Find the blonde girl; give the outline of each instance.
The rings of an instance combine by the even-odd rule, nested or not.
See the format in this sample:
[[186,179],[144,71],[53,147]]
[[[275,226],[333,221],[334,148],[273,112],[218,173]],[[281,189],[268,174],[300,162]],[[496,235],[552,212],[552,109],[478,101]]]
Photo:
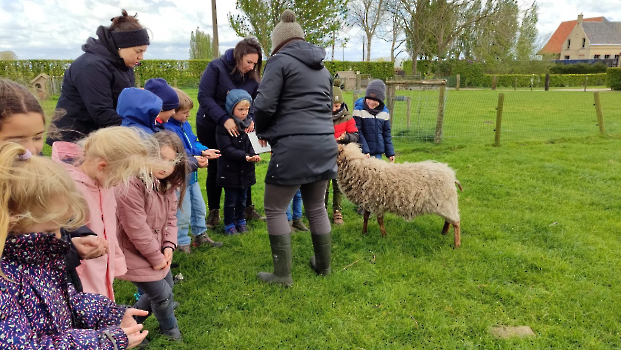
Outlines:
[[108,242],[108,252],[100,257],[85,261],[77,268],[85,292],[102,294],[114,301],[113,281],[115,277],[126,273],[125,257],[119,247],[116,232],[116,201],[112,187],[127,183],[136,176],[148,177],[152,165],[151,151],[155,146],[150,144],[147,137],[143,137],[134,129],[122,127],[109,127],[93,132],[78,144],[66,142],[54,142],[52,149],[52,158],[62,164],[68,171],[86,200],[90,213],[87,223],[88,228]]
[[76,292],[72,285],[67,282],[64,270],[64,257],[70,248],[69,243],[60,239],[60,228],[76,228],[84,224],[89,215],[86,203],[67,172],[52,160],[34,155],[18,143],[9,142],[0,144],[0,252],[2,256],[0,286],[0,349],[32,348],[121,349],[136,347],[148,333],[141,332],[142,326],[135,322],[134,316],[143,316],[146,312],[122,307],[100,295]]
[[[170,266],[177,243],[177,223],[176,212],[183,200],[186,188],[187,163],[185,149],[178,136],[171,131],[162,131],[152,136],[159,143],[161,164],[151,170],[155,181],[151,184],[143,177],[137,177],[131,180],[127,189],[116,188],[119,243],[126,258],[127,273],[119,278],[133,282],[144,293],[133,307],[152,312],[158,320],[161,333],[173,340],[181,340],[182,338],[173,310],[174,299],[172,290],[173,282]],[[181,199],[177,201],[176,191],[179,191]],[[143,322],[145,318],[140,318],[138,322]]]

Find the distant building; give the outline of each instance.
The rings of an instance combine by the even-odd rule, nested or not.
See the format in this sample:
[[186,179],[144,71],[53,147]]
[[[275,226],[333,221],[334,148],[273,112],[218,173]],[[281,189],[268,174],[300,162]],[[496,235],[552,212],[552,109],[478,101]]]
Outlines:
[[621,54],[621,22],[610,22],[605,17],[585,18],[582,14],[578,16],[577,20],[562,22],[548,42],[537,54],[549,59],[591,61],[600,59],[605,60],[610,64],[619,65]]

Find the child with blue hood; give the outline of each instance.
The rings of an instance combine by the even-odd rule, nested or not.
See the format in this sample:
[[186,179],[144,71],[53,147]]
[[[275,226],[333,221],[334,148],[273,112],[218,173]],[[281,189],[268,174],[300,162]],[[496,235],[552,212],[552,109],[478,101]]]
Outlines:
[[221,156],[218,160],[217,185],[223,187],[225,192],[224,213],[225,234],[232,235],[247,231],[245,216],[247,189],[256,182],[255,171],[255,163],[261,160],[260,156],[255,153],[250,140],[245,131],[253,121],[248,116],[252,103],[252,98],[247,91],[240,89],[233,89],[227,95],[225,106],[226,111],[236,123],[240,134],[236,136],[221,125],[216,127],[216,140]]
[[162,124],[167,122],[174,114],[176,109],[179,105],[179,100],[176,92],[163,78],[156,78],[147,80],[144,89],[136,88],[125,88],[119,96],[117,107],[117,112],[122,118],[122,126],[136,127],[150,135],[163,129]]

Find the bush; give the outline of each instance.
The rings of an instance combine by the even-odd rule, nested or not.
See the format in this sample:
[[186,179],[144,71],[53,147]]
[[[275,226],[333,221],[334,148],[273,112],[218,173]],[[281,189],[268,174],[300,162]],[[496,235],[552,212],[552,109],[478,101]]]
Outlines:
[[[550,74],[550,87],[583,87],[587,77],[588,79],[588,86],[605,85],[607,79],[606,74],[602,73],[596,74]],[[516,74],[508,74],[506,75],[496,75],[497,79],[497,87],[514,87],[516,77],[517,79],[517,87],[531,87],[531,78],[533,81],[533,87],[543,87],[545,84],[545,74],[528,74],[524,75]],[[485,75],[485,82],[478,87],[491,87],[493,75]]]
[[575,64],[567,64],[558,63],[550,68],[550,74],[585,74],[606,73],[607,67],[604,62],[598,62],[594,64],[581,63]]
[[612,90],[621,90],[621,68],[608,68],[606,73],[607,77],[607,86],[611,87]]
[[368,74],[375,78],[386,80],[394,76],[394,64],[391,62],[365,62],[343,61],[324,61],[325,66],[333,76],[338,71],[360,71],[361,74]]

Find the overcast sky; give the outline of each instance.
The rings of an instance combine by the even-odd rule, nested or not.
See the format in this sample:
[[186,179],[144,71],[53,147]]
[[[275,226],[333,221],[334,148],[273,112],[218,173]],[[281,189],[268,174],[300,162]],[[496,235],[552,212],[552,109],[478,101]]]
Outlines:
[[[212,19],[210,1],[206,0],[55,0],[0,0],[0,51],[9,50],[15,52],[20,59],[74,59],[82,53],[81,46],[89,36],[95,36],[96,28],[100,25],[109,25],[111,18],[120,14],[120,8],[126,8],[130,14],[138,13],[138,17],[142,24],[151,30],[152,40],[144,59],[189,59],[189,35],[197,26],[211,34],[212,28]],[[561,22],[576,19],[579,13],[584,13],[585,17],[605,16],[609,21],[621,21],[621,11],[620,0],[537,0],[540,5],[540,14],[538,27],[540,34],[553,32]],[[217,0],[218,24],[221,51],[231,48],[240,39],[228,25],[227,14],[236,13],[234,0]],[[337,48],[335,54],[336,59],[357,60],[362,60],[362,32],[355,28],[342,35],[350,37],[349,43],[345,49]],[[372,45],[371,58],[390,57],[390,44],[376,38]],[[522,8],[527,7],[533,0],[517,0]],[[331,55],[331,49],[327,49],[329,60]]]

